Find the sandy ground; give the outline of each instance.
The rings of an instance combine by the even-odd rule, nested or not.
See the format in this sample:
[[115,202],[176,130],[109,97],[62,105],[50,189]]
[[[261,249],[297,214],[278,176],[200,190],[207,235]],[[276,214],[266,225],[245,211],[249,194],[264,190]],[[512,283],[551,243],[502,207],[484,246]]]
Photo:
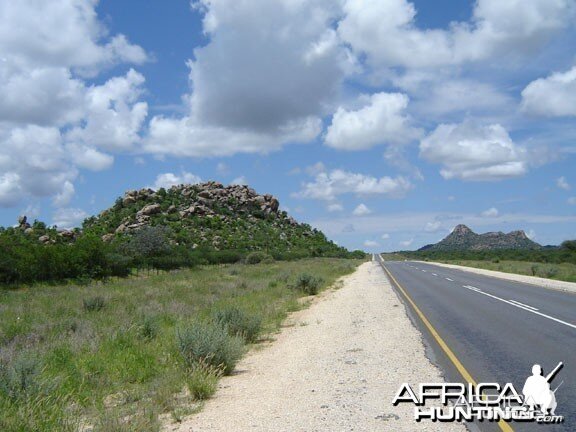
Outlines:
[[456,269],[503,279],[529,284],[540,286],[546,288],[572,292],[576,293],[576,283],[561,281],[524,275],[520,275],[496,271],[456,265],[433,262],[423,262],[429,264],[431,264],[443,267]]
[[[234,375],[222,379],[215,397],[208,401],[201,412],[178,424],[166,425],[165,431],[191,432],[208,431],[331,431],[436,431],[439,425],[428,422],[416,423],[413,419],[413,405],[404,404],[394,407],[391,402],[401,383],[440,382],[442,378],[438,369],[426,358],[421,336],[407,317],[405,310],[378,264],[370,261],[364,264],[353,274],[342,278],[342,288],[326,291],[307,309],[293,314],[274,342],[250,353],[240,362]],[[465,431],[464,425],[444,422],[442,430]]]

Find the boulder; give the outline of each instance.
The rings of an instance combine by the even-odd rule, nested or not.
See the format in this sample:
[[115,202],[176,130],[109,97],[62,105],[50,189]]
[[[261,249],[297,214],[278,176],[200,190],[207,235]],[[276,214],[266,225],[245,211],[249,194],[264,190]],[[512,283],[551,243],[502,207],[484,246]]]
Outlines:
[[139,212],[138,210],[137,216],[140,215],[147,216],[157,214],[161,212],[161,206],[158,204],[150,204],[143,207]]
[[50,242],[50,237],[47,235],[43,235],[38,238],[38,241],[45,244],[49,242]]

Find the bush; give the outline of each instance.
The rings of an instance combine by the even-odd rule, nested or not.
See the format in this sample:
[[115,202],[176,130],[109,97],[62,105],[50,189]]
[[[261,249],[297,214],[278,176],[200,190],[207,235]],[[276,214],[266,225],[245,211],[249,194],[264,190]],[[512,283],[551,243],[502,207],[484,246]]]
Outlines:
[[148,316],[144,316],[137,328],[139,337],[143,339],[148,340],[154,339],[157,335],[159,331],[159,324],[157,319],[154,317]]
[[218,379],[221,374],[220,370],[209,365],[200,363],[193,367],[187,380],[188,389],[195,400],[203,400],[207,399],[215,393],[217,386]]
[[0,362],[0,394],[13,401],[18,400],[36,393],[40,389],[39,378],[40,369],[38,360],[32,357],[24,356],[17,359],[10,365],[4,362]]
[[177,343],[184,360],[188,366],[193,368],[203,364],[211,366],[220,370],[225,374],[230,374],[243,353],[244,348],[242,340],[238,337],[229,335],[225,329],[218,325],[211,323],[196,322],[185,327],[177,329]]
[[299,290],[308,295],[314,295],[318,294],[321,285],[323,281],[321,278],[317,278],[309,274],[303,273],[298,276],[293,286],[294,288]]
[[96,297],[92,297],[84,299],[83,300],[83,309],[88,312],[97,311],[99,311],[104,308],[105,304],[105,299],[101,296],[94,296]]
[[246,264],[257,264],[266,261],[270,261],[274,259],[271,256],[266,253],[259,251],[255,252],[253,252],[247,255],[245,259]]
[[255,342],[261,330],[262,318],[256,315],[248,315],[236,307],[232,306],[213,312],[213,318],[214,322],[223,327],[232,336],[237,336],[242,338],[247,342]]

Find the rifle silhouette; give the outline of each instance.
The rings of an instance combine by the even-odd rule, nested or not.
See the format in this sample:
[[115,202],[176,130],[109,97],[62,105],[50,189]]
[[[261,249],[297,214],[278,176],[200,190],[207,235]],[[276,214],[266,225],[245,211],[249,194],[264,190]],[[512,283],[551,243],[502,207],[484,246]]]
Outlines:
[[559,362],[557,366],[546,376],[546,381],[550,383],[556,373],[563,367],[563,362]]

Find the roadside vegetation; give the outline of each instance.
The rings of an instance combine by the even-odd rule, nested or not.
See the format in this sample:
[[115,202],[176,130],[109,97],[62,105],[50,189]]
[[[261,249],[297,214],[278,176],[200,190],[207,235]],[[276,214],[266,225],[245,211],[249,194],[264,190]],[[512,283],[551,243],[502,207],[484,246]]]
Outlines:
[[278,262],[267,256],[260,256],[241,263],[210,265],[197,264],[194,268],[158,273],[141,272],[138,276],[104,281],[84,281],[59,285],[38,284],[33,286],[0,290],[0,430],[4,432],[53,431],[61,432],[82,430],[105,431],[158,431],[162,421],[177,421],[201,408],[202,401],[213,394],[220,376],[231,373],[244,352],[251,346],[273,336],[288,313],[301,307],[300,297],[316,293],[329,286],[340,276],[352,272],[361,260],[318,258]]
[[566,281],[576,282],[576,240],[564,241],[559,247],[546,247],[535,250],[494,250],[472,251],[404,251],[392,254],[383,254],[385,259],[412,259],[445,263],[479,268]]

